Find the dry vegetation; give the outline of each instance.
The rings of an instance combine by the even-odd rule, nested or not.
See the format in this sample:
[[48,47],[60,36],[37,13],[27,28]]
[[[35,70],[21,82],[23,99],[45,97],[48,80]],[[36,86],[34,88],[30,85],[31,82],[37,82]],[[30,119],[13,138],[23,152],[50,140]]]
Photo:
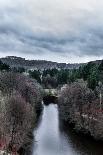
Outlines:
[[37,108],[41,108],[41,99],[42,101],[41,93],[41,89],[40,87],[35,80],[33,80],[21,74],[13,73],[8,73],[4,72],[6,73],[1,73],[0,78],[0,145],[1,149],[5,149],[8,152],[16,152],[27,143],[29,143],[30,140],[28,136],[32,131],[35,123],[34,123],[36,119],[36,110]]
[[68,84],[66,88],[64,88],[60,94],[59,99],[59,108],[60,118],[65,121],[70,123],[74,124],[74,128],[79,131],[85,132],[91,134],[94,138],[103,140],[103,112],[101,108],[100,110],[100,106],[99,89],[96,93],[96,91],[97,90],[93,91],[87,87],[87,83],[82,80],[79,80],[79,81],[69,84]]

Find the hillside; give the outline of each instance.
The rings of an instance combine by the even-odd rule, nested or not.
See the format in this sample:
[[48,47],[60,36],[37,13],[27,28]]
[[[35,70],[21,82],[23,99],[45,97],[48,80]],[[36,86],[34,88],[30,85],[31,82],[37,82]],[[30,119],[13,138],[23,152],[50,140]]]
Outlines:
[[60,63],[48,61],[42,60],[27,60],[24,58],[12,56],[7,56],[9,57],[1,58],[0,60],[4,63],[10,66],[11,68],[16,67],[24,67],[26,69],[38,69],[42,70],[46,69],[50,69],[54,68],[59,69],[72,69],[76,68],[76,69],[80,67],[82,64],[76,64],[78,63],[72,64]]

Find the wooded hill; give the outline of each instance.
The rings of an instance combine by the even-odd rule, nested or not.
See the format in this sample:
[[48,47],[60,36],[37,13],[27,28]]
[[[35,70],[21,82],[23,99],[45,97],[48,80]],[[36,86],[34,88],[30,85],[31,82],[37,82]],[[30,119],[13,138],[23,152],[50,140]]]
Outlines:
[[42,60],[27,60],[24,58],[12,56],[7,56],[9,57],[1,58],[0,60],[4,63],[5,63],[11,67],[11,68],[16,67],[22,67],[26,69],[38,69],[36,70],[40,69],[38,70],[50,69],[54,68],[59,69],[69,69],[78,68],[83,64],[76,64],[78,63],[72,64],[60,63],[48,61]]

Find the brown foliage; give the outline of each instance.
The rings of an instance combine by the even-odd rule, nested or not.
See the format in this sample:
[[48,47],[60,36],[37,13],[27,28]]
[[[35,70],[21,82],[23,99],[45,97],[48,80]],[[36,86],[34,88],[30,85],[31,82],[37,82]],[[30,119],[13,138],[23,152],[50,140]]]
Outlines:
[[30,79],[27,77],[23,75],[15,73],[9,72],[11,73],[7,73],[5,72],[0,75],[0,120],[0,139],[5,139],[5,146],[7,149],[8,147],[11,152],[14,147],[17,149],[18,149],[29,140],[28,135],[28,133],[32,132],[33,126],[34,120],[35,122],[36,114],[35,109],[37,105],[41,106],[41,98],[42,100],[41,93],[41,89],[39,85],[37,84],[35,80]]
[[60,114],[66,115],[67,119],[66,117],[67,120],[69,116],[70,117],[72,118],[75,112],[83,113],[84,111],[84,109],[88,108],[90,104],[94,103],[93,102],[96,98],[94,92],[88,88],[87,87],[86,83],[83,81],[81,82],[75,82],[68,85],[67,86],[61,93],[59,98],[59,102],[60,112],[62,109],[62,113]]

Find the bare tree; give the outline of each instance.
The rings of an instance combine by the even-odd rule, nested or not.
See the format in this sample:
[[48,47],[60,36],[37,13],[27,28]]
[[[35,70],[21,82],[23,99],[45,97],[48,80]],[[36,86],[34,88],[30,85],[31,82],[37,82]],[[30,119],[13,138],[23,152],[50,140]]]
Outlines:
[[0,139],[5,139],[5,149],[11,151],[15,150],[14,149],[14,147],[16,151],[29,140],[28,133],[31,132],[32,132],[33,128],[35,122],[34,121],[36,118],[36,110],[37,104],[40,109],[41,107],[41,102],[42,98],[41,93],[41,88],[37,83],[36,81],[29,78],[23,75],[15,73],[10,72],[6,73],[7,72],[0,74]]
[[9,145],[9,149],[12,149],[10,150],[11,152],[14,146],[20,147],[23,142],[27,135],[27,134],[32,127],[32,121],[34,117],[33,112],[32,106],[24,101],[22,97],[21,99],[21,96],[12,96],[7,102],[7,109],[8,109],[6,114],[8,122],[8,126],[10,131],[9,130],[10,140]]

